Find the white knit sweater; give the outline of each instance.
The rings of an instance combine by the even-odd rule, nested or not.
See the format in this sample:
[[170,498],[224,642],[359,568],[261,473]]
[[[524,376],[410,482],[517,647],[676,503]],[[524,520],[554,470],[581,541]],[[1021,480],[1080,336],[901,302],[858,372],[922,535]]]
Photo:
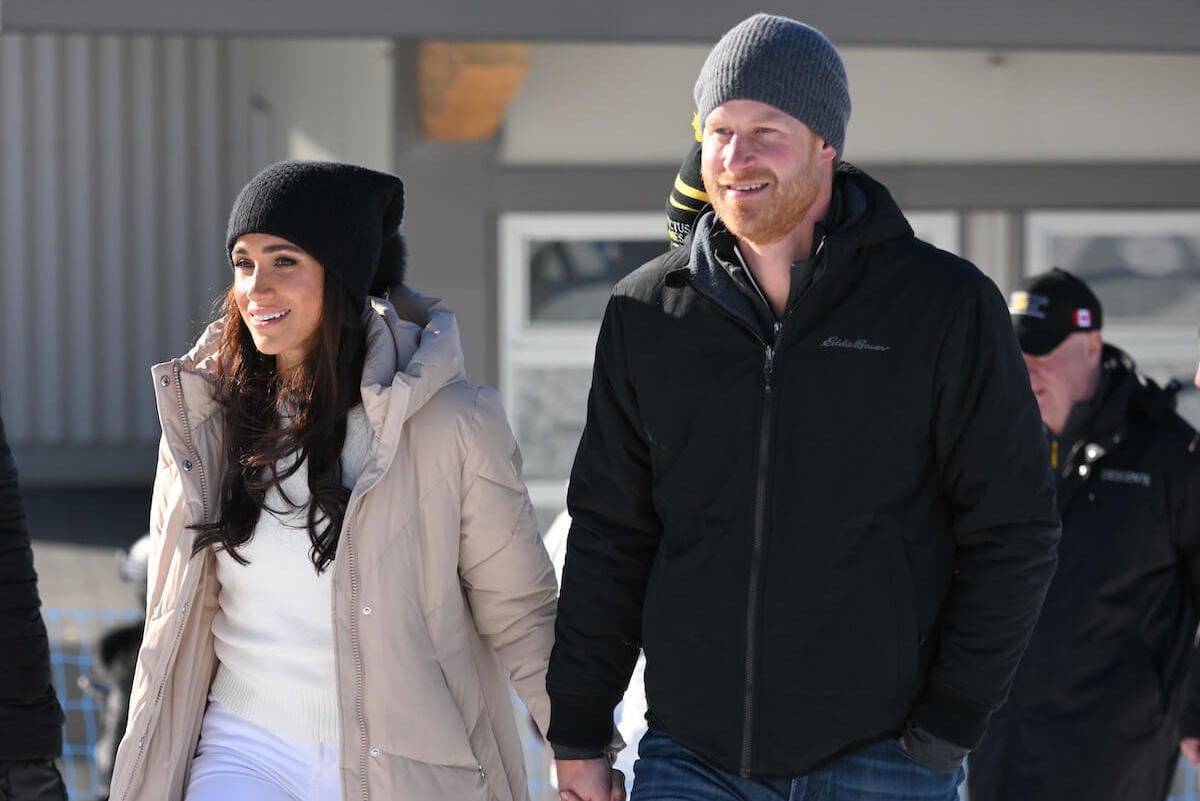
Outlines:
[[[281,483],[288,498],[302,508],[291,509],[273,488],[250,541],[237,550],[250,563],[244,566],[222,551],[217,556],[217,573],[220,584],[220,607],[212,624],[218,665],[211,696],[240,717],[278,733],[307,740],[329,743],[338,741],[337,698],[334,669],[331,566],[318,575],[309,555],[311,543],[307,530],[308,472],[306,463]],[[361,471],[372,434],[360,405],[351,410],[341,459],[344,483],[351,488]]]

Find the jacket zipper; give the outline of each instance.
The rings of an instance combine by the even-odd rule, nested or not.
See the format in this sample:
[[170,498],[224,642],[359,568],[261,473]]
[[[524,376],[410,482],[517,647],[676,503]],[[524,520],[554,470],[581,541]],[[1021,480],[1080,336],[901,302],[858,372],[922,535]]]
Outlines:
[[[187,583],[194,585],[186,588],[182,596],[188,598],[181,607],[179,620],[176,624],[170,650],[170,660],[165,668],[156,690],[152,709],[156,710],[160,708],[167,678],[171,675],[184,629],[188,620],[195,591],[198,573],[194,569]],[[194,447],[183,399],[182,387],[179,380],[180,369],[177,363],[173,371],[178,412],[183,426],[184,442],[189,455],[195,460],[194,464],[199,473],[203,521],[208,522],[208,494],[206,476],[203,465]],[[146,746],[151,735],[150,726],[139,738],[137,754],[129,775],[135,776],[141,765]],[[127,799],[133,783],[132,779],[122,795],[122,799]]]
[[772,383],[776,350],[782,325],[776,321],[773,326],[773,342],[765,345],[763,372],[763,405],[761,414],[755,499],[755,512],[748,594],[747,611],[743,735],[741,761],[741,775],[750,776],[752,752],[752,736],[755,678],[756,634],[765,533],[771,422],[774,396]]
[[709,299],[714,305],[748,332],[764,350],[763,376],[764,380],[764,401],[760,423],[759,454],[755,496],[755,517],[748,593],[744,698],[743,711],[743,734],[740,773],[748,776],[751,762],[756,637],[755,637],[758,600],[758,588],[765,535],[767,475],[767,467],[769,463],[770,421],[773,405],[773,377],[775,356],[782,325],[778,320],[773,325],[773,340],[769,343],[749,324],[725,308],[719,298],[704,291],[689,281],[689,285],[699,294]]
[[206,523],[209,519],[208,508],[208,487],[205,469],[195,449],[184,404],[182,386],[180,380],[180,366],[176,363],[173,369],[177,406],[183,426],[184,441],[189,454],[195,459],[195,466],[198,472],[201,489],[201,495],[203,519]]
[[355,669],[355,712],[360,738],[360,789],[362,801],[366,801],[369,797],[367,772],[368,766],[369,745],[363,701],[363,668],[359,634],[359,588],[356,553],[352,532],[353,526],[351,511],[348,507],[345,518],[346,528],[342,535],[346,540],[348,567],[350,578],[350,640]]
[[[743,712],[743,736],[740,771],[743,776],[750,775],[752,756],[752,736],[754,697],[754,678],[756,647],[756,621],[759,603],[761,574],[765,541],[771,422],[774,404],[773,379],[774,367],[783,321],[775,320],[772,330],[773,339],[769,344],[747,323],[727,309],[715,295],[710,294],[688,281],[693,290],[710,300],[729,317],[748,330],[764,349],[763,378],[763,407],[761,417],[755,499],[755,516],[748,592],[744,699]],[[821,259],[824,255],[827,237],[822,236],[813,252],[812,259]],[[751,282],[763,303],[770,309],[765,297],[751,275]],[[739,251],[734,250],[743,268],[749,276],[749,270]],[[787,309],[784,316],[784,321],[791,316],[792,309]]]

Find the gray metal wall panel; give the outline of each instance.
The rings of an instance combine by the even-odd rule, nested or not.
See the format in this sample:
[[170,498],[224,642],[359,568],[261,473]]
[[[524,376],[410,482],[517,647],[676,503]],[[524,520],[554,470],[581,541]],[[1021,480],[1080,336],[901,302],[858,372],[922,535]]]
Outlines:
[[27,41],[0,38],[0,213],[0,305],[3,315],[2,324],[3,340],[0,389],[8,437],[15,442],[30,429],[30,335],[25,329],[29,296],[28,285],[32,272],[27,263],[29,236],[26,223],[29,216],[24,190],[28,185],[28,146],[26,100],[28,94],[26,57]]
[[25,330],[32,331],[37,350],[29,372],[32,410],[32,435],[42,442],[55,445],[63,439],[65,411],[62,388],[67,366],[63,361],[66,338],[64,334],[65,316],[58,301],[68,286],[63,275],[62,165],[59,154],[64,127],[61,121],[61,98],[60,41],[55,37],[40,35],[31,38],[30,89],[33,158],[26,194],[32,201],[30,262],[33,296],[25,311],[29,319]]
[[143,464],[157,441],[159,428],[148,366],[185,350],[210,314],[212,296],[229,278],[222,251],[225,216],[233,195],[250,171],[245,43],[212,39],[0,34],[0,394],[6,426],[24,473],[36,483],[150,480],[154,462]]
[[99,44],[98,78],[96,88],[100,113],[97,119],[98,145],[98,178],[94,201],[100,215],[93,268],[99,284],[98,328],[95,332],[100,344],[98,359],[100,367],[95,396],[101,412],[101,423],[98,435],[101,442],[121,442],[127,437],[127,410],[133,389],[124,378],[119,364],[125,357],[116,344],[124,341],[128,287],[116,277],[108,265],[121,265],[126,254],[124,197],[126,193],[128,159],[124,127],[127,110],[127,49],[123,40],[113,37],[104,37]]
[[[75,235],[65,238],[65,271],[70,277],[63,287],[69,312],[65,325],[70,347],[68,386],[96,387],[99,373],[97,362],[100,352],[95,334],[97,273],[89,267],[94,263],[93,249],[96,236],[93,199],[96,189],[96,138],[93,125],[97,112],[94,92],[89,91],[96,64],[96,42],[86,37],[74,36],[65,40],[64,78],[65,88],[64,128],[67,141],[64,162],[67,189],[64,206],[64,224]],[[89,393],[71,391],[66,393],[66,413],[67,437],[73,441],[91,443],[96,442],[99,431],[100,410]]]

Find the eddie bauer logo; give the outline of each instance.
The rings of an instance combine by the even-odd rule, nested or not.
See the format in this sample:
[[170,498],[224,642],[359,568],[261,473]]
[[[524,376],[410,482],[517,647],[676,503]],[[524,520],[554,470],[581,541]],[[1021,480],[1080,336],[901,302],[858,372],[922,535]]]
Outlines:
[[831,336],[822,342],[820,347],[827,348],[832,347],[859,350],[863,350],[883,352],[890,350],[890,346],[873,344],[866,339],[850,340],[835,336]]
[[1135,471],[1111,469],[1101,469],[1100,474],[1101,480],[1117,483],[1138,485],[1149,488],[1152,484],[1151,476],[1147,473],[1139,471]]

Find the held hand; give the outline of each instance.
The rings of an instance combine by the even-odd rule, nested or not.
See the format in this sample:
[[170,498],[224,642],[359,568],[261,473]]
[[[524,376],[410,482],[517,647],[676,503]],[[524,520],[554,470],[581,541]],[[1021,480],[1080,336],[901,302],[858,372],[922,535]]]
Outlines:
[[607,759],[603,758],[582,760],[556,760],[555,764],[557,773],[559,796],[560,801],[625,801],[624,777],[621,771],[611,768]]
[[1184,737],[1180,743],[1180,749],[1183,755],[1192,767],[1200,766],[1200,738],[1192,737]]
[[611,785],[609,801],[626,801],[625,776],[621,770],[612,767],[611,772]]

